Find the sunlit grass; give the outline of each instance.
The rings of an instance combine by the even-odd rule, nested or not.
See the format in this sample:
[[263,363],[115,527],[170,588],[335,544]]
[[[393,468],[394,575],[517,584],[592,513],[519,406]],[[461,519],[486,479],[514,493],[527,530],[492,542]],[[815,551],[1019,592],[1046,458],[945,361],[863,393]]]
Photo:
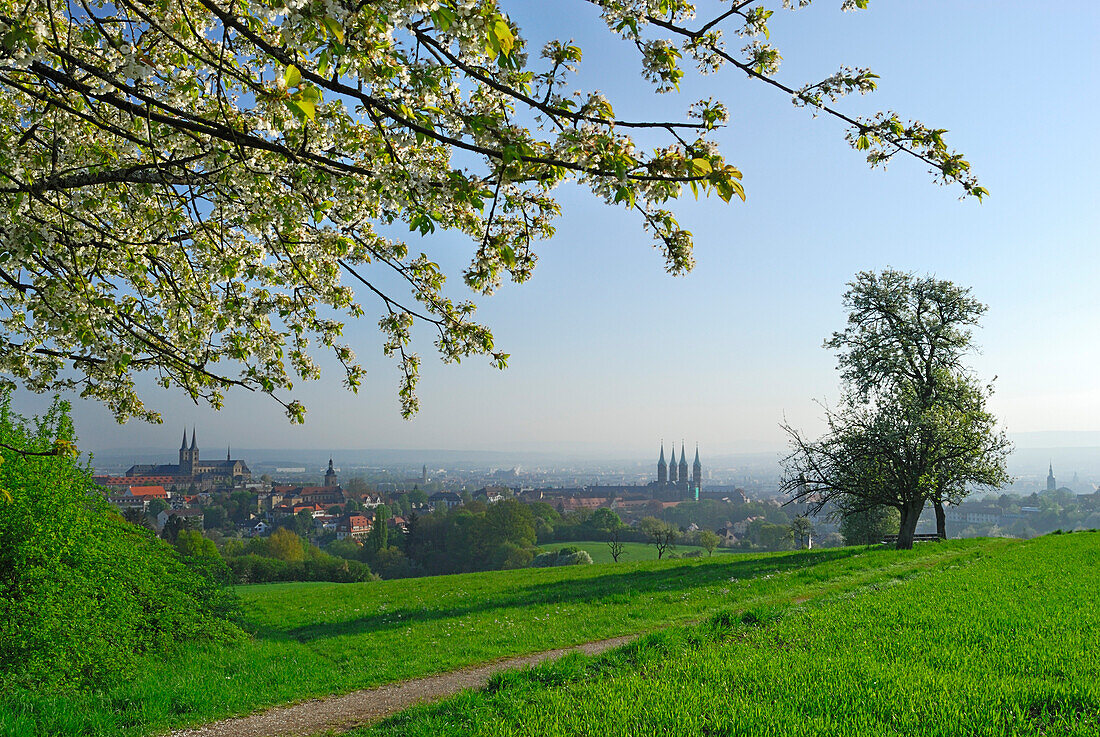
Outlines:
[[1100,725],[1100,534],[1080,533],[1011,544],[988,541],[982,552],[887,579],[857,583],[805,601],[729,607],[700,625],[673,628],[597,657],[572,656],[537,668],[498,675],[487,689],[402,714],[375,728],[356,732],[357,737],[372,735],[833,735],[851,737],[887,735],[1099,735]]
[[[602,541],[577,541],[550,543],[539,546],[543,552],[555,552],[566,547],[576,547],[589,553],[595,563],[614,563],[608,544]],[[646,543],[636,542],[623,543],[623,551],[618,563],[657,560],[657,552],[654,546]],[[671,553],[679,557],[689,553],[697,553],[706,558],[707,554],[703,548],[690,545],[677,545],[675,549],[665,552],[663,558],[668,560]],[[713,556],[730,554],[734,552],[727,548],[719,548],[714,551]]]
[[455,669],[470,664],[706,619],[719,609],[782,605],[816,596],[827,596],[874,582],[888,582],[949,560],[968,560],[997,542],[959,541],[904,552],[856,548],[755,555],[719,555],[709,558],[533,569],[354,584],[302,583],[239,587],[245,606],[244,627],[254,634],[253,640],[231,647],[189,647],[177,653],[148,657],[134,680],[85,695],[4,694],[0,699],[0,735],[131,735],[155,733],[284,703]]

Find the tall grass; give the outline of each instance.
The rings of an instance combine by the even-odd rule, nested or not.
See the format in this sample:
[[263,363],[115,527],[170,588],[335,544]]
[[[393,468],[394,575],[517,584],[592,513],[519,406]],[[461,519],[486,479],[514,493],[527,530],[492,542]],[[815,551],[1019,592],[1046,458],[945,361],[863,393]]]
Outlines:
[[415,709],[355,735],[756,735],[869,737],[883,735],[1099,735],[1100,726],[1100,534],[1081,533],[1010,544],[989,542],[981,552],[886,579],[854,581],[819,598],[730,608],[698,625],[672,628],[598,657],[574,656],[533,669],[499,675],[486,690],[464,694],[436,706]]
[[888,582],[917,570],[981,556],[991,543],[960,541],[903,552],[858,548],[540,569],[530,569],[356,584],[304,583],[238,587],[245,609],[243,625],[253,638],[234,646],[185,648],[146,658],[136,679],[86,694],[5,693],[0,699],[0,735],[139,735],[205,722],[269,706],[445,671],[480,662],[704,619],[718,609],[784,605],[809,597],[831,595],[863,585]]

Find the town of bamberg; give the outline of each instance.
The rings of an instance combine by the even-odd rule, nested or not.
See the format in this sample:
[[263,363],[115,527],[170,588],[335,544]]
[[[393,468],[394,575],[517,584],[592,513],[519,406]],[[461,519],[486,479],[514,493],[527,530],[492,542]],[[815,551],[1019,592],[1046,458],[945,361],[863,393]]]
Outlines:
[[1089,191],[1099,167],[1100,4],[930,0],[0,0],[0,737],[1100,737],[1100,213]]

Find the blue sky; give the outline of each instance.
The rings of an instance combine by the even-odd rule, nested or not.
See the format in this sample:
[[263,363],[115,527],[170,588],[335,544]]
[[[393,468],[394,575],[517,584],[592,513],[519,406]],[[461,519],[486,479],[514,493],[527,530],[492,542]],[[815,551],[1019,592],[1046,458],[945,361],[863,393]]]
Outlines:
[[[531,39],[575,38],[586,53],[577,85],[605,91],[621,117],[681,116],[690,102],[713,95],[728,102],[732,124],[717,137],[728,160],[743,170],[748,203],[685,200],[675,205],[681,224],[695,234],[697,269],[686,277],[670,278],[635,218],[569,186],[557,192],[564,211],[555,238],[539,246],[540,262],[530,283],[505,286],[479,309],[513,359],[503,374],[477,358],[452,367],[435,361],[425,332],[421,414],[411,422],[400,419],[396,397],[397,367],[383,358],[374,317],[347,328],[369,373],[358,397],[342,391],[335,370],[295,394],[310,407],[305,427],[291,427],[274,404],[257,396],[231,396],[220,414],[194,406],[181,397],[150,389],[146,396],[163,414],[165,425],[116,424],[101,407],[77,402],[75,414],[84,446],[92,450],[137,446],[175,448],[181,425],[199,425],[204,447],[246,447],[524,449],[646,455],[663,439],[685,439],[715,454],[781,449],[783,417],[813,432],[821,426],[816,400],[838,396],[834,359],[820,344],[845,321],[840,295],[855,271],[889,267],[926,272],[966,285],[989,306],[972,364],[984,378],[998,377],[993,407],[1009,431],[1100,430],[1097,237],[1100,221],[1093,199],[1100,158],[1096,139],[1100,9],[1085,1],[1047,5],[1017,2],[872,2],[868,12],[840,13],[840,0],[818,0],[808,9],[774,16],[772,40],[785,56],[778,78],[795,86],[827,75],[843,64],[869,67],[882,76],[878,93],[842,102],[844,110],[864,115],[886,108],[949,130],[948,142],[966,155],[991,195],[984,203],[958,200],[959,190],[937,186],[918,162],[898,159],[885,171],[869,171],[861,155],[846,146],[839,123],[795,108],[784,96],[731,70],[686,80],[680,95],[649,95],[630,49],[608,35],[584,1],[504,3]],[[446,234],[411,243],[451,270],[453,296],[466,296],[459,274],[474,247]],[[17,404],[31,411],[41,403],[21,394]]]

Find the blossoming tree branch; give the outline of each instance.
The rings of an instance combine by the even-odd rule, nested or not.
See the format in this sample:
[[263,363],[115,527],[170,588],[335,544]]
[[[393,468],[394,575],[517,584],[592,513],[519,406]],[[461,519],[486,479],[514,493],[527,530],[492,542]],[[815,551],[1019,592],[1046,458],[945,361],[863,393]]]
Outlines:
[[[576,181],[606,203],[633,211],[675,274],[693,267],[691,234],[681,228],[667,205],[686,192],[744,199],[740,174],[710,139],[727,120],[727,107],[713,98],[686,106],[681,120],[624,120],[602,94],[574,89],[570,82],[583,54],[571,41],[551,41],[533,54],[501,1],[467,0],[0,0],[0,381],[38,391],[73,390],[106,403],[120,421],[132,416],[159,420],[134,389],[139,371],[217,408],[232,387],[264,392],[283,404],[292,421],[302,421],[306,409],[291,396],[296,381],[318,378],[317,349],[333,352],[352,391],[363,381],[363,370],[341,336],[344,320],[377,315],[384,349],[403,369],[399,392],[404,415],[415,413],[419,357],[409,348],[414,325],[428,326],[443,361],[484,354],[502,368],[508,357],[474,316],[475,304],[446,296],[444,274],[431,257],[388,235],[396,222],[427,235],[439,229],[462,231],[471,240],[472,259],[462,278],[473,295],[487,295],[506,278],[522,283],[536,264],[535,242],[551,235],[558,207],[551,193],[560,182]],[[826,79],[791,87],[777,79],[780,54],[769,42],[769,3],[725,0],[703,8],[685,0],[592,0],[610,33],[629,41],[655,94],[675,90],[691,65],[703,73],[732,69],[842,124],[847,140],[876,166],[898,155],[919,159],[941,180],[979,198],[984,194],[962,157],[948,148],[940,131],[886,112],[868,120],[851,117],[836,108],[844,93],[873,91],[876,77],[870,70],[845,68]],[[648,151],[634,141],[641,132],[662,142]],[[845,10],[865,6],[867,0],[846,0]]]

